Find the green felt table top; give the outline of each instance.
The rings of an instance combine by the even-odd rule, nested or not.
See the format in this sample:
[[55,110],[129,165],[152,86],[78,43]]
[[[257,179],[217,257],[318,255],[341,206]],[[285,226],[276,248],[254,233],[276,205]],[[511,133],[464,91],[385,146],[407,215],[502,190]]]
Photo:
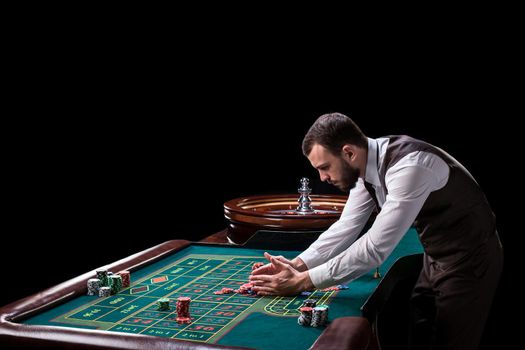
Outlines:
[[[297,325],[298,310],[304,299],[317,299],[319,304],[329,305],[329,320],[344,316],[361,316],[360,308],[379,283],[373,276],[373,271],[348,284],[348,289],[336,291],[315,291],[310,295],[301,295],[294,297],[261,297],[237,294],[216,295],[212,293],[226,286],[235,289],[247,282],[253,262],[265,262],[262,250],[192,244],[180,251],[131,273],[132,286],[111,297],[81,296],[25,320],[25,324],[73,327],[142,334],[178,339],[266,349],[305,349],[311,346],[324,329]],[[423,252],[415,229],[410,229],[391,255],[379,269],[383,276],[398,257]],[[176,299],[180,296],[191,297],[190,312],[193,321],[189,324],[176,323]],[[171,310],[159,311],[156,302],[161,297],[170,297]],[[300,252],[280,251],[269,251],[270,253],[292,258]]]

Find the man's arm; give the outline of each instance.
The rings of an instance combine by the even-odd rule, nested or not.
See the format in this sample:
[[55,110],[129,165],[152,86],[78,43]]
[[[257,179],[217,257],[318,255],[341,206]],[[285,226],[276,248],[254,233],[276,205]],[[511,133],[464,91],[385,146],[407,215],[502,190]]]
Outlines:
[[[339,220],[323,233],[319,237],[310,247],[294,259],[289,260],[281,256],[272,256],[280,261],[293,267],[299,272],[303,272],[324,262],[343,251],[354,242],[368,220],[375,206],[374,201],[372,200],[361,179],[360,178],[355,188],[350,192],[349,199],[344,208]],[[259,268],[252,273],[258,275],[275,273],[272,264],[270,263]],[[270,261],[271,254],[265,253],[265,258]]]
[[363,229],[373,211],[375,204],[370,195],[364,186],[363,180],[359,179],[355,187],[350,191],[349,198],[338,221],[333,224],[330,228],[320,235],[314,243],[294,260],[299,265],[305,264],[304,268],[312,268],[319,265],[336,256],[348,248],[356,239]]
[[[303,253],[290,264],[279,263],[287,266],[287,271],[282,273],[282,269],[275,275],[265,275],[253,276],[249,279],[257,286],[255,290],[260,290],[268,294],[277,295],[298,293],[308,287],[323,288],[353,280],[381,264],[390,254],[414,221],[424,204],[430,193],[443,187],[448,179],[449,168],[445,162],[437,156],[429,154],[421,156],[415,164],[410,160],[406,163],[400,161],[388,171],[385,178],[388,194],[380,212],[370,230],[353,244],[328,261],[312,268],[303,257]],[[297,271],[292,265],[298,263],[300,258],[309,269],[302,272]],[[337,241],[333,243],[340,249],[342,245]],[[273,284],[271,288],[263,289],[269,283]],[[282,280],[286,276],[290,281]],[[278,284],[283,283],[282,290]],[[317,240],[309,249],[317,244]],[[280,273],[279,278],[273,278]]]
[[253,289],[261,295],[292,295],[302,291],[315,289],[309,274],[308,269],[320,264],[344,250],[354,242],[369,218],[375,206],[374,202],[364,186],[363,181],[359,180],[358,184],[350,193],[349,200],[346,204],[340,219],[326,231],[304,252],[291,261],[281,256],[273,256],[265,252],[265,256],[269,263],[253,271],[249,281],[254,285]]
[[[423,206],[430,193],[440,187],[443,182],[432,169],[419,166],[400,166],[392,167],[386,177],[386,185],[388,189],[388,194],[380,212],[376,218],[374,223],[367,233],[360,238],[346,250],[327,262],[309,270],[310,279],[317,288],[322,288],[350,281],[357,278],[378,266],[388,257],[412,224]],[[449,167],[441,160],[443,166]]]

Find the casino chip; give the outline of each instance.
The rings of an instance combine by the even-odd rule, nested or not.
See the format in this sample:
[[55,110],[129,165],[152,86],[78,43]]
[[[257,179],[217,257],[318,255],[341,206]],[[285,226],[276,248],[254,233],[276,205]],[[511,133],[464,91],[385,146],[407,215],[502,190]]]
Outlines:
[[120,271],[116,273],[121,276],[122,280],[122,288],[126,288],[130,287],[130,272],[125,270],[124,271]]
[[307,306],[302,306],[299,310],[301,314],[298,319],[298,324],[304,326],[318,327],[325,326],[328,322],[328,312],[329,308],[326,304],[313,307]]
[[177,314],[176,321],[178,323],[184,324],[188,324],[191,323],[190,311],[190,305],[191,299],[188,297],[179,297],[177,300],[176,306],[176,310]]
[[161,298],[157,300],[157,310],[160,311],[165,311],[170,310],[170,304],[169,306],[170,300],[169,298]]
[[264,266],[264,264],[260,262],[255,262],[257,263],[254,263],[252,267],[252,271],[262,266]]
[[99,292],[99,296],[102,297],[108,297],[112,294],[111,293],[110,287],[100,287]]
[[[102,290],[103,287],[107,287],[110,292],[108,292],[112,295],[119,293],[123,288],[127,288],[131,286],[130,272],[125,270],[120,271],[116,274],[106,269],[96,269],[96,278],[89,279],[87,283],[88,295],[98,295],[101,297],[107,296],[107,289]],[[94,280],[98,280],[98,286],[96,281]]]
[[99,295],[99,290],[101,286],[101,282],[100,279],[96,278],[92,278],[87,280],[87,291],[88,289],[87,295]]
[[113,274],[109,276],[109,288],[110,286],[111,294],[113,295],[117,294],[122,288],[122,277],[119,275]]
[[96,271],[96,275],[99,280],[101,281],[100,284],[101,287],[107,287],[108,285],[108,270],[106,269],[97,269]]

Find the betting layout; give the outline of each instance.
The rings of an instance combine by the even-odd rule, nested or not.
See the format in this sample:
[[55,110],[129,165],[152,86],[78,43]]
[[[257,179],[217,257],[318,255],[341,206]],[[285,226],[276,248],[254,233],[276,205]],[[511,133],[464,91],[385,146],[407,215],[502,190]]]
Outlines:
[[[219,290],[233,289],[238,291],[247,281],[254,264],[261,263],[260,257],[191,254],[170,265],[155,272],[137,281],[133,281],[129,287],[112,296],[97,299],[72,311],[54,318],[52,322],[72,324],[111,331],[142,334],[205,342],[214,342],[252,313],[257,312],[286,317],[290,316],[304,318],[300,310],[306,298],[316,300],[317,305],[327,305],[338,289],[317,290],[311,293],[304,293],[296,297],[259,297],[252,293],[217,294]],[[189,314],[191,322],[177,322],[177,302],[179,298],[191,298]],[[169,306],[159,307],[159,299],[165,300],[169,298]]]

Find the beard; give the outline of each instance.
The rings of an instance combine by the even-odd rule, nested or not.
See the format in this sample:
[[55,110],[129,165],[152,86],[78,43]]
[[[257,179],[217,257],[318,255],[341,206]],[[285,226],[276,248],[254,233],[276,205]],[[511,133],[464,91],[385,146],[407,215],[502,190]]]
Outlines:
[[336,186],[338,188],[343,192],[347,193],[356,186],[359,176],[359,169],[353,167],[347,163],[343,161],[341,171],[341,179]]

